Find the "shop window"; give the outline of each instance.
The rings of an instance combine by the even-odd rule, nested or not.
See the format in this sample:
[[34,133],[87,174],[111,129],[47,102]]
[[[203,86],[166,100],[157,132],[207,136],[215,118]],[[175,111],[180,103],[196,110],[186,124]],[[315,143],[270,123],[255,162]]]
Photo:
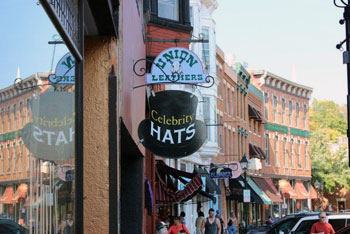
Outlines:
[[[205,70],[209,72],[210,70],[210,50],[209,43],[202,43],[202,61],[204,62]],[[209,31],[210,29],[206,27],[203,27],[202,30],[203,39],[205,40],[209,40]]]
[[177,21],[179,20],[179,0],[158,0],[158,17],[172,20]]

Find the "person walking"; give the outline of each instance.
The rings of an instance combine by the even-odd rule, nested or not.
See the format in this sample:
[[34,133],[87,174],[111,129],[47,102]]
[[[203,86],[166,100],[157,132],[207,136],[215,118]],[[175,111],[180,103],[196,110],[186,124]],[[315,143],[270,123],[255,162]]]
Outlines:
[[198,216],[195,223],[196,230],[196,234],[202,234],[201,230],[201,226],[204,219],[204,213],[201,211],[199,211],[198,214]]
[[67,212],[67,220],[63,221],[61,225],[61,234],[71,234],[75,233],[74,230],[74,225],[73,216],[71,212]]
[[221,226],[221,232],[218,232],[218,234],[222,234],[224,231],[225,227],[224,222],[221,216],[220,210],[217,210],[216,212],[216,216],[214,216],[218,219],[219,219]]
[[228,221],[228,230],[229,234],[236,234],[237,228],[237,220],[233,212],[231,212],[231,215]]
[[331,224],[326,222],[326,214],[325,212],[321,212],[319,215],[319,222],[317,222],[313,224],[311,229],[310,234],[334,234],[335,232]]
[[214,209],[210,208],[212,209],[209,209],[209,217],[203,220],[201,230],[202,230],[202,234],[217,234],[221,233],[221,225],[219,219],[215,217]]
[[169,228],[168,233],[169,234],[174,234],[183,233],[190,234],[190,233],[185,224],[182,224],[180,220],[181,220],[181,217],[179,216],[174,218],[174,224]]

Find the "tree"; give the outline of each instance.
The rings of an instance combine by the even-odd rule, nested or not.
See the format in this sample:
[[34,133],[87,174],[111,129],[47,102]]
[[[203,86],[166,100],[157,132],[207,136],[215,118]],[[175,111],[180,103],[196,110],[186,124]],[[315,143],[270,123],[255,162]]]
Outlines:
[[347,148],[342,146],[338,151],[333,154],[331,154],[328,143],[332,142],[336,142],[336,137],[345,136],[346,132],[346,113],[343,108],[331,101],[322,101],[314,100],[311,107],[310,112],[311,147],[312,165],[312,171],[313,181],[318,180],[324,183],[325,187],[324,187],[327,192],[331,192],[336,188],[342,187],[349,190],[350,178],[350,168],[348,167]]

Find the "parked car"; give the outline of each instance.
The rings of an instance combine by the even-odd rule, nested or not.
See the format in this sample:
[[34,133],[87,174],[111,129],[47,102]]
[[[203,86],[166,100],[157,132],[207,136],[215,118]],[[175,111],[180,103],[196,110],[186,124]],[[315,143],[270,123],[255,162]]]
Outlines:
[[350,225],[348,226],[347,226],[343,228],[339,229],[341,230],[336,231],[336,233],[334,234],[350,234]]
[[0,219],[0,234],[27,234],[29,233],[28,229],[27,229],[15,222],[11,220],[7,219]]
[[[262,233],[271,234],[309,234],[312,226],[314,223],[319,221],[319,216],[318,218],[319,213],[308,212],[306,213],[296,214],[287,216],[268,226],[253,230],[248,234],[264,234]],[[333,227],[335,231],[337,231],[346,226],[350,224],[350,213],[327,213],[327,220]]]

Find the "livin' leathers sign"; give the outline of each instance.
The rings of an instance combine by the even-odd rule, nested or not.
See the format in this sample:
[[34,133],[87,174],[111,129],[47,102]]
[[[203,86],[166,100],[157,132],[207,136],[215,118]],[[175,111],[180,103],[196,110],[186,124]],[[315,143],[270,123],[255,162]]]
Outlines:
[[202,63],[198,56],[191,51],[185,48],[177,47],[173,47],[163,51],[156,57],[152,66],[151,70],[151,74],[146,74],[147,84],[166,83],[188,83],[190,84],[207,82],[205,78],[209,75],[203,72],[203,68]]
[[232,169],[227,167],[219,167],[217,168],[211,168],[210,171],[209,176],[210,174],[210,178],[219,178],[223,179],[224,178],[231,179],[232,177]]
[[150,119],[146,119],[141,122],[138,129],[138,134],[141,142],[146,148],[156,155],[168,158],[181,158],[192,154],[200,148],[206,139],[206,127],[203,121],[196,120],[196,112],[198,101],[197,97],[191,93],[173,90],[171,91],[163,91],[155,93],[155,95],[149,97]]

